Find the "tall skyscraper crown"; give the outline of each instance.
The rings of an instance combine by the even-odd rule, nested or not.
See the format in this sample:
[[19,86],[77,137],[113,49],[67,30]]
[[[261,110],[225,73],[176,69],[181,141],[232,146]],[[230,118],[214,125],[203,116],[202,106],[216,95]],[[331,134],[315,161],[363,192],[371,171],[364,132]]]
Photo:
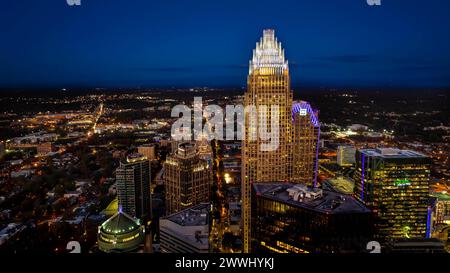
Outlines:
[[257,44],[256,42],[256,47],[253,51],[253,57],[250,61],[249,70],[249,74],[252,74],[255,70],[259,70],[260,74],[280,74],[288,70],[288,62],[285,58],[284,50],[282,47],[280,42],[278,42],[275,36],[275,31],[271,29],[267,29],[263,31],[263,36]]

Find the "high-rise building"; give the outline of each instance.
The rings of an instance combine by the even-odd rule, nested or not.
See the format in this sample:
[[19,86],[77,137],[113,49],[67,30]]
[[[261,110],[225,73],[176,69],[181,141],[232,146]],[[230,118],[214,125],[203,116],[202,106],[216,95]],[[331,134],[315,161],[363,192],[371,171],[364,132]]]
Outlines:
[[150,168],[150,162],[146,157],[140,154],[133,154],[128,156],[125,162],[120,162],[120,166],[116,170],[116,176],[117,192],[119,204],[123,209],[124,212],[132,216],[137,218],[146,223],[151,219],[151,199],[150,182],[151,184],[150,175],[151,175]]
[[355,196],[372,210],[375,216],[376,239],[383,242],[388,239],[411,238],[427,238],[429,233],[431,211],[429,204],[430,158],[417,152],[392,148],[380,148],[378,149],[365,149],[356,151]]
[[284,57],[284,51],[274,35],[274,30],[264,30],[263,36],[253,52],[253,58],[250,62],[250,69],[248,77],[248,88],[245,94],[244,102],[245,106],[255,105],[257,113],[263,111],[259,108],[264,105],[268,107],[268,117],[272,116],[272,106],[279,106],[279,143],[278,148],[273,151],[266,151],[261,147],[266,141],[259,139],[251,139],[250,135],[253,130],[258,130],[258,126],[250,126],[251,113],[246,113],[245,118],[245,130],[243,146],[243,154],[245,159],[243,176],[258,181],[267,181],[288,180],[290,171],[289,166],[289,152],[291,144],[292,120],[291,112],[292,110],[292,99],[293,95],[290,86],[290,79],[288,67],[288,63]]
[[138,147],[138,153],[144,155],[149,160],[155,160],[156,158],[156,148],[155,144],[145,144]]
[[274,151],[263,151],[262,147],[263,141],[258,139],[251,139],[251,134],[258,130],[257,126],[251,124],[251,113],[245,113],[244,130],[244,136],[242,148],[242,177],[241,181],[242,185],[242,208],[243,240],[244,252],[248,253],[250,249],[251,201],[251,182],[255,181],[260,182],[289,180],[292,169],[289,169],[290,161],[289,152],[291,148],[292,117],[291,115],[293,94],[290,88],[290,79],[288,65],[288,61],[285,60],[284,51],[275,37],[273,30],[264,30],[262,38],[253,51],[253,57],[249,65],[249,73],[247,81],[248,87],[244,97],[244,107],[255,106],[258,114],[260,105],[266,105],[269,109],[268,117],[271,113],[271,105],[278,105],[279,109],[279,129],[278,148]]
[[161,252],[166,253],[209,253],[209,240],[210,218],[209,212],[210,208],[210,203],[202,203],[160,219],[159,225],[160,227],[160,244]]
[[320,132],[317,111],[313,111],[308,103],[302,101],[293,103],[293,94],[290,88],[290,79],[288,62],[285,58],[284,50],[276,38],[273,30],[264,30],[263,35],[253,52],[253,57],[250,61],[249,75],[247,81],[248,87],[244,97],[244,104],[246,108],[253,107],[259,117],[264,114],[269,125],[278,113],[278,135],[274,137],[278,148],[268,150],[262,147],[268,144],[267,135],[262,134],[256,120],[253,111],[246,111],[244,121],[244,130],[242,146],[242,171],[241,175],[242,205],[243,250],[248,253],[251,248],[250,244],[251,206],[251,182],[260,182],[289,181],[314,185],[317,177],[317,153]]
[[356,163],[355,158],[356,148],[352,146],[338,146],[337,151],[337,164],[342,167],[349,166],[351,166]]
[[303,184],[277,183],[253,183],[252,200],[252,245],[252,252],[259,253],[346,253],[365,252],[367,243],[373,239],[372,215],[370,210],[351,196],[307,186]]
[[207,161],[201,159],[196,148],[196,144],[185,142],[178,145],[177,151],[173,155],[169,156],[164,164],[164,177],[166,204],[166,216],[201,203],[210,201],[210,194],[212,182],[212,178],[211,169],[208,165]]
[[293,120],[293,134],[292,157],[292,176],[290,180],[294,182],[301,183],[311,186],[316,186],[318,170],[318,159],[320,128],[318,118],[318,112],[313,110],[308,102],[302,101],[294,102],[292,114]]

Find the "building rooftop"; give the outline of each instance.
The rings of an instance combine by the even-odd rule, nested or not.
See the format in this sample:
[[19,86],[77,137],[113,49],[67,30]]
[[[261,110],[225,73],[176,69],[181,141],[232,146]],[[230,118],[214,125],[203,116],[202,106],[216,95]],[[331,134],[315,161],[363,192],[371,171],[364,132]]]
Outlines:
[[379,148],[375,149],[363,149],[359,151],[365,154],[365,155],[384,158],[427,158],[427,156],[421,153],[409,150],[403,150],[395,148]]
[[293,102],[292,111],[292,117],[294,120],[296,112],[297,113],[301,116],[311,115],[310,116],[311,121],[315,128],[316,127],[320,127],[320,124],[318,118],[318,111],[312,109],[310,104],[308,102],[304,101],[295,101]]
[[149,143],[147,144],[143,144],[138,147],[150,147],[151,148],[157,146],[153,143]]
[[126,234],[132,231],[139,229],[140,225],[139,220],[135,219],[129,215],[119,210],[119,212],[114,215],[103,223],[101,226],[101,231],[110,234],[114,234],[118,235],[122,234]]
[[196,155],[197,153],[196,145],[194,143],[188,142],[184,142],[178,145],[177,154],[179,157],[186,158],[190,158]]
[[128,155],[126,161],[127,159],[127,163],[133,163],[145,160],[147,160],[147,157],[139,153],[136,153]]
[[177,213],[175,213],[166,217],[160,218],[160,230],[162,234],[169,234],[181,240],[185,243],[195,247],[203,251],[207,251],[209,248],[209,217],[210,203],[202,203]]
[[262,197],[280,202],[293,206],[331,214],[360,213],[368,213],[371,211],[362,204],[355,200],[352,196],[315,188],[309,188],[302,184],[282,183],[254,183],[253,186],[257,196],[262,196]]
[[206,203],[203,203],[192,207],[165,217],[165,219],[169,220],[179,225],[184,226],[201,226],[209,224],[209,216],[208,218],[209,210],[210,205]]
[[325,184],[329,185],[330,187],[331,188],[338,192],[340,192],[344,194],[352,194],[354,190],[354,187],[355,183],[352,179],[342,176],[336,176],[338,177],[331,178],[325,181]]
[[446,253],[445,248],[445,243],[437,238],[422,238],[424,239],[418,238],[419,239],[413,238],[414,239],[401,238],[403,239],[398,239],[390,241],[387,246],[387,252],[396,253]]

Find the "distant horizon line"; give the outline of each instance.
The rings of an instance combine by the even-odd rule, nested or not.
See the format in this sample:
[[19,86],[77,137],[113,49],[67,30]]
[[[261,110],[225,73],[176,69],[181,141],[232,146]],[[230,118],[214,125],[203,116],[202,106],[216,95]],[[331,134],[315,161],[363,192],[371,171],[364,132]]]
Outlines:
[[[137,91],[169,89],[216,89],[221,90],[225,89],[240,90],[245,90],[248,86],[230,85],[165,85],[143,86],[128,86],[124,85],[110,86],[80,85],[78,86],[70,85],[38,85],[34,86],[0,86],[0,92],[9,91],[17,92],[36,91],[64,92],[75,91],[110,91],[126,89],[130,91]],[[377,90],[444,90],[450,91],[450,86],[436,87],[428,86],[430,87],[398,86],[362,86],[328,85],[291,85],[291,89],[296,90],[302,89],[330,91],[336,90],[337,91],[341,90],[344,91],[350,89],[352,90],[350,91]]]

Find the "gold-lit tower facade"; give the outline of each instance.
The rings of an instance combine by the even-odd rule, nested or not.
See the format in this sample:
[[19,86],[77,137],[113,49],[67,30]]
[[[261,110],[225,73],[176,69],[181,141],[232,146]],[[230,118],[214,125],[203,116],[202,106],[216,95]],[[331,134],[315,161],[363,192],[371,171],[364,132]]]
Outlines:
[[292,115],[293,121],[293,132],[292,163],[293,163],[291,180],[296,183],[300,183],[315,187],[317,183],[318,167],[318,155],[320,132],[320,127],[318,117],[318,111],[312,109],[309,103],[304,101],[297,101],[293,103]]
[[164,176],[166,207],[166,215],[170,215],[198,204],[210,201],[211,187],[212,182],[211,169],[207,161],[200,157],[195,144],[187,142],[178,145],[178,150],[173,155],[169,156],[164,164]]
[[[257,117],[255,124],[251,113],[245,112],[244,136],[242,150],[242,219],[244,252],[250,252],[251,199],[251,183],[260,182],[289,181],[292,173],[292,157],[290,152],[292,143],[292,106],[293,96],[290,86],[290,79],[288,63],[284,55],[284,50],[275,37],[274,30],[264,30],[263,35],[253,51],[253,57],[249,64],[248,87],[244,99],[244,107],[255,106]],[[271,124],[271,117],[276,116],[271,113],[273,106],[278,106],[278,118],[279,132],[277,141],[278,145],[276,149],[267,151],[261,146],[268,141],[262,140],[257,124],[262,114],[261,108],[266,110],[267,124]]]

